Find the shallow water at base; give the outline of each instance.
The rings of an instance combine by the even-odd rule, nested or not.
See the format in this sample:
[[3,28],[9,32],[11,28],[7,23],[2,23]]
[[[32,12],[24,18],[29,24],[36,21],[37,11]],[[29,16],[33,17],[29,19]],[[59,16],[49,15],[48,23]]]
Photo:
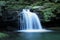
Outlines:
[[60,40],[60,32],[43,32],[45,33],[41,32],[32,32],[34,33],[30,32],[32,33],[28,32],[29,33],[25,32],[17,33],[13,32],[15,33],[9,33],[10,37],[6,39],[9,40]]
[[53,30],[51,30],[42,29],[38,30],[17,30],[17,32],[53,32]]

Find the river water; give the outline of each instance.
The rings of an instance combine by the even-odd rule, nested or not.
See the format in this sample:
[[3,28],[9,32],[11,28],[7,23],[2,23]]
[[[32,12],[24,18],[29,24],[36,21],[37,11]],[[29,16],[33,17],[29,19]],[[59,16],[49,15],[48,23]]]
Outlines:
[[60,40],[60,32],[24,32],[18,33],[16,32],[7,33],[10,35],[7,39],[6,37],[6,40]]

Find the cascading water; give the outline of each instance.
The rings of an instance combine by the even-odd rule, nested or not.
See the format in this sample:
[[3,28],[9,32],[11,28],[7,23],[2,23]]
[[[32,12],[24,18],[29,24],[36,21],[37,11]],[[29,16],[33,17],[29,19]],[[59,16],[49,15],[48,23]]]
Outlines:
[[23,11],[19,14],[20,18],[19,17],[20,22],[19,26],[20,24],[20,30],[17,31],[19,32],[35,32],[46,31],[44,30],[43,30],[39,19],[36,13],[30,12],[30,10],[28,9],[23,9]]

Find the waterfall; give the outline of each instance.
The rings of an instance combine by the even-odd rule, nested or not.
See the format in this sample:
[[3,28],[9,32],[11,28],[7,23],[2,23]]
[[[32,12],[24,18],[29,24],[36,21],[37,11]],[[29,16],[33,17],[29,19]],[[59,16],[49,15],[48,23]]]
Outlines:
[[19,23],[20,27],[19,25],[20,29],[19,27],[20,31],[19,29],[18,32],[41,32],[42,31],[43,32],[48,30],[43,29],[41,25],[41,23],[36,13],[32,12],[31,13],[29,9],[23,9],[22,12],[19,13],[20,19],[19,17],[19,21],[20,25]]
[[23,11],[19,14],[23,14],[21,16],[23,17],[20,17],[20,25],[21,23],[20,29],[23,30],[35,30],[40,29],[41,31],[42,27],[40,21],[36,13],[30,12],[30,10],[28,9],[23,9]]

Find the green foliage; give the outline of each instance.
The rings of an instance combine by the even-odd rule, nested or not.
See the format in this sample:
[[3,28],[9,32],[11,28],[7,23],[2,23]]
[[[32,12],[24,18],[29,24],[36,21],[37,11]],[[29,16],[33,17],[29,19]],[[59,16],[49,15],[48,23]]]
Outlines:
[[55,17],[56,16],[52,13],[52,9],[50,7],[49,9],[45,9],[43,12],[44,17],[44,21],[50,21],[51,17]]
[[[60,10],[60,3],[57,2],[60,2],[60,0],[50,0],[50,1],[49,0],[45,0],[43,1],[43,0],[18,0],[17,2],[16,0],[2,0],[0,1],[0,6],[7,6],[6,9],[11,9],[11,10],[19,10],[20,8],[32,8],[33,9],[34,6],[43,6],[44,8],[43,9],[40,9],[41,7],[36,10],[40,9],[39,11],[42,11],[43,12],[44,21],[48,21],[49,20],[50,21],[51,17],[55,17],[56,15],[54,15],[54,13],[52,13],[54,10]],[[52,1],[52,2],[51,2]]]
[[38,2],[31,4],[31,6],[37,6],[42,5],[42,2]]
[[0,1],[0,6],[5,6],[6,2],[4,1]]
[[8,34],[4,33],[0,33],[0,38],[3,38],[8,37]]

